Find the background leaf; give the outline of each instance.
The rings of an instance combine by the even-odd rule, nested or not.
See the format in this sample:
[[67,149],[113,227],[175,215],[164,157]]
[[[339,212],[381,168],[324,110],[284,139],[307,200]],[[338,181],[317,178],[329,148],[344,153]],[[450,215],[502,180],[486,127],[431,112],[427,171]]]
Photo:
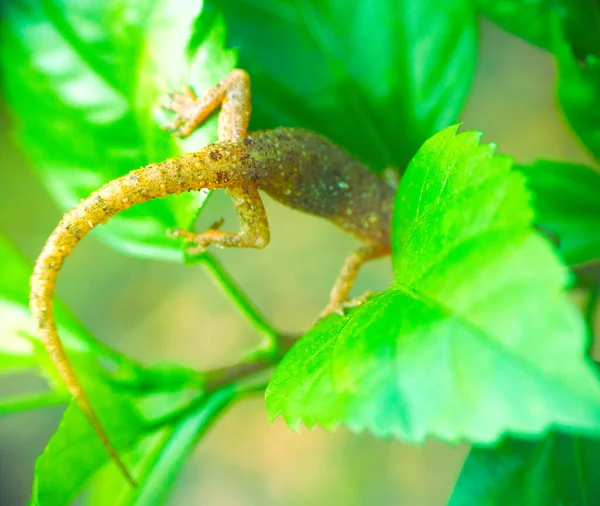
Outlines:
[[555,22],[554,18],[558,18],[565,31],[567,39],[571,42],[576,54],[580,57],[584,57],[590,54],[600,55],[600,4],[595,0],[478,0],[479,7],[483,14],[504,29],[532,43],[548,50],[552,50],[553,46]]
[[[174,427],[162,429],[158,420],[172,416],[201,394],[202,375],[195,371],[176,366],[161,366],[146,368],[96,342],[59,301],[55,306],[60,333],[75,368],[96,410],[117,448],[124,451],[131,448],[138,438],[153,435],[145,428],[151,423],[164,436],[150,448],[159,463],[146,470],[137,493],[161,490],[163,496],[172,484],[176,467],[181,465],[194,444],[212,420],[234,397],[234,393],[227,390],[205,398],[196,410]],[[37,340],[35,327],[28,309],[28,281],[32,266],[12,246],[8,241],[0,236],[0,262],[3,274],[0,279],[0,374],[10,374],[25,371],[44,377],[49,382],[49,389],[0,399],[0,415],[52,405],[67,403],[69,398],[53,365]],[[36,464],[32,503],[45,506],[70,504],[74,498],[79,496],[94,474],[106,465],[108,456],[88,422],[76,405],[72,404],[65,412],[60,426]],[[121,475],[114,471],[112,480],[118,488],[128,487]],[[163,462],[171,466],[165,470]]]
[[521,166],[517,168],[526,176],[529,190],[532,192],[533,202],[536,212],[536,221],[542,228],[555,236],[559,242],[557,249],[565,262],[571,267],[600,260],[600,172],[586,166],[570,163],[546,161],[538,161],[529,166]]
[[185,416],[140,442],[132,454],[133,471],[140,481],[140,487],[133,489],[125,483],[115,469],[111,467],[105,469],[94,483],[89,500],[90,506],[151,506],[164,504],[168,492],[179,474],[186,459],[195,448],[199,440],[207,431],[218,416],[238,396],[235,387],[226,387],[204,397],[202,402],[196,402],[196,407]]
[[[37,339],[35,327],[28,308],[29,277],[32,270],[31,264],[21,256],[5,238],[0,237],[0,264],[2,272],[0,279],[0,372],[6,374],[25,371],[41,376],[48,381],[48,390],[9,397],[0,398],[0,414],[4,414],[68,402],[68,396],[56,371]],[[119,446],[139,430],[140,422],[131,404],[98,378],[107,380],[108,376],[105,366],[112,366],[113,377],[123,376],[128,377],[138,370],[138,366],[124,357],[106,348],[91,337],[81,324],[58,301],[55,305],[56,319],[63,342],[75,367],[109,432]],[[33,503],[44,506],[69,504],[92,473],[107,461],[107,455],[83,414],[74,404],[66,411],[61,425],[36,465]]]
[[[8,104],[17,122],[17,138],[32,162],[41,180],[62,209],[68,209],[106,182],[148,163],[181,153],[167,133],[159,132],[153,111],[162,95],[168,91],[168,80],[178,87],[189,78],[201,89],[213,84],[233,66],[233,54],[223,49],[224,36],[222,20],[215,16],[213,25],[205,26],[201,47],[188,47],[193,34],[194,20],[201,10],[201,3],[179,1],[139,0],[134,3],[118,0],[101,3],[75,0],[43,1],[23,0],[5,5],[2,26],[2,78]],[[108,225],[93,232],[117,249],[133,254],[171,259],[182,259],[179,242],[166,237],[165,229],[176,226],[187,228],[196,212],[197,196],[185,194],[135,206],[112,219]],[[206,132],[198,136],[190,146],[216,139],[213,123]]]
[[530,506],[577,505],[592,505],[600,503],[600,468],[597,464],[600,457],[600,440],[559,433],[551,433],[540,440],[535,442],[512,439],[506,439],[494,448],[475,447],[469,454],[450,500],[449,506],[495,506],[507,504],[526,504]]
[[555,53],[558,67],[558,98],[567,120],[584,145],[596,158],[600,158],[600,85],[600,3],[596,0],[479,0],[479,7],[483,13],[503,28],[514,34]]
[[[36,330],[28,306],[29,279],[32,269],[31,265],[4,237],[0,236],[0,261],[2,276],[0,276],[0,355],[0,374],[9,374],[26,371],[43,376],[50,381],[52,388],[63,394],[61,384],[56,378],[54,368],[47,360],[36,338]],[[55,308],[57,322],[67,348],[80,352],[94,351],[109,358],[116,358],[118,354],[113,354],[92,338],[81,324],[58,302]],[[37,397],[41,406],[46,405],[52,396],[45,397],[44,392],[36,392],[28,396],[11,399],[3,399],[0,403],[4,402],[3,412],[9,411],[8,406],[12,405],[17,409],[21,402],[32,402]],[[35,406],[29,403],[30,408]]]
[[478,145],[479,133],[468,132],[455,136],[455,127],[446,129],[427,141],[412,161],[401,182],[397,196],[393,228],[393,259],[396,281],[392,288],[375,296],[344,318],[332,316],[319,323],[293,347],[277,368],[267,391],[267,409],[272,419],[281,413],[290,426],[319,424],[330,428],[342,423],[354,430],[368,429],[380,437],[394,435],[417,443],[431,435],[447,440],[495,441],[506,431],[536,435],[551,425],[597,431],[600,423],[600,384],[584,358],[587,344],[583,320],[561,291],[566,275],[548,244],[529,228],[532,216],[522,175],[511,171],[510,159],[494,156],[491,145]]
[[[582,143],[595,158],[600,160],[600,56],[588,55],[581,61],[577,59],[571,46],[563,39],[556,42],[555,53],[558,69],[558,78],[557,93],[559,102],[565,116],[571,127]],[[597,40],[600,41],[600,29],[597,34]]]
[[[102,496],[114,505],[133,504],[140,496],[141,504],[150,504],[149,498],[153,496],[154,504],[159,504],[173,484],[178,469],[211,422],[235,397],[236,391],[223,390],[206,396],[202,391],[197,372],[174,366],[143,370],[140,366],[128,368],[128,378],[123,378],[123,371],[107,371],[94,355],[71,355],[80,372],[79,376],[92,403],[115,448],[125,457],[124,461],[138,481],[138,488],[132,489],[115,466],[109,460],[108,455],[88,421],[74,403],[66,410],[60,425],[36,463],[33,498],[40,506],[69,504],[84,491],[93,476],[104,468],[112,487],[122,502],[116,502],[116,495]],[[170,426],[171,419],[177,422]],[[196,409],[190,411],[190,404]]]
[[[138,437],[146,435],[147,418],[155,425],[157,417],[168,417],[200,393],[201,375],[197,372],[176,366],[147,369],[96,342],[78,322],[57,302],[56,311],[61,336],[73,363],[96,410],[117,448],[126,449],[131,447]],[[54,367],[35,337],[36,332],[27,306],[29,277],[32,266],[0,235],[0,263],[2,270],[0,283],[0,373],[8,374],[25,370],[49,379],[50,390],[10,397],[0,398],[0,414],[4,414],[68,402],[68,397]],[[72,404],[65,413],[60,426],[36,464],[33,503],[44,506],[70,504],[82,491],[93,475],[107,463],[108,456],[88,422],[76,405]],[[161,455],[159,463],[147,472],[140,491],[161,488],[163,495],[173,482],[163,478],[170,473],[175,473],[175,465],[181,466],[186,456],[214,416],[234,398],[234,392],[225,391],[207,397],[197,410],[179,424],[168,430],[168,437],[152,448]],[[123,477],[115,471],[113,481],[123,488]],[[170,397],[157,403],[154,397],[170,391]],[[173,467],[164,469],[163,461]],[[191,424],[198,431],[190,433]]]
[[[80,409],[73,403],[67,410],[56,433],[52,437],[43,453],[36,462],[32,504],[43,506],[60,506],[72,503],[79,495],[93,474],[99,470],[109,459],[108,454]],[[129,448],[143,427],[143,421],[132,407],[131,403],[115,394],[114,389],[103,387],[100,382],[87,381],[86,390],[92,401],[100,418],[111,437],[115,448],[122,450]]]
[[317,131],[343,146],[377,172],[391,166],[403,170],[422,142],[436,131],[456,121],[470,87],[475,67],[477,47],[477,34],[475,12],[469,0],[420,1],[398,0],[367,1],[323,0],[282,1],[210,0],[212,4],[223,10],[227,22],[230,44],[239,48],[240,66],[251,72],[253,88],[252,129],[272,128],[276,126],[298,126]]

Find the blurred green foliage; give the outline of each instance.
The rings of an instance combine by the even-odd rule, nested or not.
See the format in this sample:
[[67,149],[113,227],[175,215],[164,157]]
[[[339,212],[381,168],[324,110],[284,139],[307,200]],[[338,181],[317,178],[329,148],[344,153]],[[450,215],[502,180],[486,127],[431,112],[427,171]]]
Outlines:
[[[149,1],[139,2],[100,2],[72,0],[55,1],[9,1],[4,8],[1,55],[4,68],[11,70],[2,74],[2,82],[8,103],[18,121],[15,134],[37,171],[40,179],[62,209],[67,210],[103,184],[138,167],[183,153],[172,138],[161,131],[156,120],[156,106],[167,90],[167,83],[177,86],[186,81],[192,82],[201,91],[219,81],[233,66],[235,55],[224,47],[224,28],[222,19],[215,18],[211,25],[205,27],[201,48],[190,46],[194,26],[192,21],[201,13],[199,7],[192,2]],[[196,214],[199,196],[185,195],[148,202],[125,211],[96,232],[113,247],[132,254],[177,260],[182,258],[179,241],[168,238],[164,229],[175,227],[189,228]],[[184,145],[189,150],[216,140],[216,126],[214,121]]]
[[590,55],[600,56],[600,5],[597,0],[476,0],[482,13],[506,30],[532,43],[549,50],[553,50],[557,26],[561,26],[566,38],[578,57],[582,59]]
[[546,506],[559,504],[588,505],[595,504],[600,496],[600,471],[596,463],[600,448],[600,440],[561,433],[553,433],[537,441],[529,441],[507,438],[492,449],[480,448],[473,449],[464,465],[463,470],[448,506],[489,506],[507,504],[523,504]]
[[[574,55],[571,47],[564,41],[560,39],[557,43],[556,54],[559,74],[558,87],[558,98],[566,118],[582,143],[596,159],[600,161],[600,56],[588,55],[583,62],[579,62]],[[600,41],[600,29],[597,37]]]
[[600,213],[600,173],[585,166],[569,163],[540,160],[531,165],[518,167],[520,171],[526,176],[529,189],[533,195],[533,204],[537,212],[536,221],[543,230],[552,230],[558,241],[557,248],[563,260],[570,266],[576,266],[594,262],[598,257],[600,249]]
[[254,111],[251,126],[256,129],[271,128],[275,125],[303,127],[319,132],[343,146],[380,174],[387,166],[403,171],[419,146],[429,137],[442,128],[456,122],[463,107],[474,74],[477,54],[477,35],[476,14],[469,0],[383,0],[376,2],[335,0],[279,1],[209,0],[209,4],[223,10],[228,28],[228,41],[239,50],[239,65],[252,75]]

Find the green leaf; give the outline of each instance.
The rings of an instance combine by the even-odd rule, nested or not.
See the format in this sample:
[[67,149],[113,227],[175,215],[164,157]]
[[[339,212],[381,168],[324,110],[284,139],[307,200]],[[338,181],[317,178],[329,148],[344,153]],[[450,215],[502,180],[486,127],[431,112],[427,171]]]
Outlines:
[[[43,506],[60,506],[72,503],[80,494],[87,484],[92,475],[108,462],[109,456],[88,421],[75,403],[72,403],[65,413],[57,431],[52,437],[44,452],[36,461],[32,504]],[[86,381],[86,390],[116,449],[122,451],[129,449],[143,428],[143,421],[130,402],[99,382]]]
[[[125,368],[131,378],[120,377],[120,369],[109,374],[103,362],[88,354],[71,354],[74,365],[78,366],[80,380],[113,444],[138,482],[138,487],[133,490],[113,463],[105,467],[110,458],[88,421],[74,403],[65,413],[60,427],[49,443],[43,455],[37,459],[33,496],[40,506],[69,504],[87,488],[91,478],[104,468],[115,494],[107,497],[115,504],[115,495],[122,496],[124,501],[142,497],[140,504],[149,504],[149,497],[164,497],[174,478],[195,443],[209,426],[211,420],[232,401],[237,393],[228,388],[205,396],[199,387],[198,373],[184,368],[162,366],[155,369]],[[198,429],[193,439],[190,430],[190,422]]]
[[251,123],[254,129],[271,128],[278,126],[298,126],[319,132],[347,149],[378,173],[388,166],[403,170],[422,142],[433,133],[457,120],[470,87],[476,63],[477,43],[476,16],[470,0],[383,0],[377,1],[361,0],[350,2],[343,0],[284,0],[280,1],[212,0],[225,13],[230,43],[239,48],[240,66],[251,72],[253,87],[253,115]]
[[[577,59],[571,46],[563,39],[558,36],[555,46],[555,53],[558,69],[558,83],[557,90],[558,100],[568,122],[580,140],[593,156],[600,160],[600,56],[586,55],[583,61]],[[600,29],[597,34],[597,40],[600,41]]]
[[[27,369],[44,376],[55,390],[62,392],[62,381],[58,378],[55,366],[51,363],[36,336],[37,331],[28,307],[29,297],[29,279],[33,267],[12,245],[8,240],[0,235],[0,374],[7,374]],[[130,376],[141,369],[136,363],[108,348],[93,338],[89,333],[63,305],[57,301],[54,309],[60,337],[68,352],[75,353],[79,356],[89,354],[103,360],[114,369],[113,375]]]
[[558,241],[558,251],[566,264],[572,267],[600,260],[600,172],[584,165],[547,161],[538,161],[529,166],[521,166],[517,168],[526,176],[529,189],[532,193],[534,206],[536,211],[536,222],[543,230],[551,233]]
[[379,437],[394,436],[420,443],[429,435],[452,441],[492,442],[506,432],[536,435],[552,425],[591,431],[600,429],[600,384],[585,358],[586,342],[585,327],[580,314],[561,291],[566,277],[549,244],[529,227],[532,216],[522,175],[511,171],[510,159],[493,155],[493,146],[478,144],[479,133],[468,132],[455,136],[456,127],[451,127],[429,139],[413,159],[398,189],[393,227],[393,259],[396,281],[389,290],[376,295],[345,317],[331,316],[320,322],[290,350],[276,370],[267,391],[267,409],[272,419],[281,413],[290,426],[319,424],[329,429],[343,423],[353,430],[368,429]]
[[[58,302],[56,311],[60,334],[87,393],[117,448],[123,451],[129,448],[145,429],[146,423],[139,413],[137,403],[149,418],[167,415],[189,400],[189,395],[197,390],[202,378],[197,372],[174,366],[146,369],[94,341],[80,324]],[[39,408],[68,402],[68,397],[53,365],[35,337],[35,329],[27,304],[31,265],[0,235],[0,373],[9,374],[25,368],[48,378],[53,390],[0,398],[0,415]],[[70,504],[75,497],[79,496],[91,477],[107,463],[108,456],[87,420],[76,405],[72,404],[65,413],[60,427],[37,462],[32,503],[44,506]],[[181,438],[190,432],[183,423],[155,451],[161,451],[172,465],[182,462],[193,446],[181,447]],[[162,457],[155,456],[159,461],[152,472],[145,470],[144,491],[150,487],[156,490],[165,473]],[[219,397],[208,397],[203,407],[204,418],[192,413],[191,418],[207,428],[209,414],[216,413]],[[154,399],[165,392],[173,392],[168,402],[158,402]],[[125,480],[116,472],[115,483],[122,484]]]
[[[35,327],[28,308],[29,300],[29,279],[32,272],[32,266],[14,247],[6,238],[0,235],[0,337],[0,356],[7,355],[22,357],[33,356],[34,349],[29,336],[35,335]],[[65,337],[65,342],[71,347],[82,349],[95,345],[95,342],[80,323],[68,312],[62,304],[58,303],[56,310],[56,319]]]
[[[21,146],[32,162],[41,180],[62,209],[68,209],[106,182],[146,164],[178,155],[181,151],[167,133],[160,131],[154,116],[160,97],[168,91],[168,83],[177,88],[188,80],[201,91],[221,78],[233,65],[233,53],[223,50],[224,32],[222,19],[214,16],[212,24],[203,26],[200,46],[189,47],[195,20],[201,10],[200,2],[150,0],[97,2],[73,0],[25,0],[6,3],[3,10],[1,59],[3,84],[8,104],[17,121],[16,133]],[[188,227],[199,206],[197,195],[186,194],[145,203],[121,213],[94,233],[119,250],[138,255],[181,260],[180,242],[166,237],[165,230],[174,226]],[[214,122],[186,144],[186,148],[203,144],[215,139]]]
[[600,159],[600,4],[595,0],[479,0],[479,6],[483,13],[507,30],[555,53],[558,66],[558,99],[569,123],[582,142],[593,155]]
[[140,482],[139,488],[133,489],[125,483],[114,468],[106,468],[94,484],[89,501],[90,506],[156,506],[164,504],[168,492],[179,474],[186,459],[195,448],[199,440],[212,425],[217,417],[233,402],[237,395],[236,388],[226,387],[204,397],[189,414],[156,434],[141,441],[133,453],[134,466],[133,471]]
[[504,29],[532,43],[551,51],[553,47],[555,17],[563,27],[568,40],[572,43],[576,53],[580,56],[585,56],[590,53],[600,55],[600,5],[594,0],[478,0],[479,8],[483,14]]
[[26,306],[4,298],[5,293],[0,286],[0,374],[10,373],[28,369],[36,368],[35,352],[34,348],[27,336],[33,329],[33,322]]
[[[5,237],[0,236],[0,375],[17,373],[25,370],[45,376],[57,392],[39,392],[0,400],[0,411],[6,413],[55,403],[55,395],[63,396],[61,382],[57,380],[54,366],[48,362],[35,337],[36,329],[28,307],[29,278],[32,269],[30,265]],[[93,349],[106,356],[113,356],[91,337],[84,327],[58,302],[55,309],[57,323],[67,349],[83,352]]]
[[591,506],[600,503],[600,468],[598,464],[600,457],[600,440],[558,433],[551,433],[540,440],[535,442],[507,439],[494,448],[473,448],[469,454],[450,500],[449,506],[496,506],[510,504],[534,506],[575,505]]

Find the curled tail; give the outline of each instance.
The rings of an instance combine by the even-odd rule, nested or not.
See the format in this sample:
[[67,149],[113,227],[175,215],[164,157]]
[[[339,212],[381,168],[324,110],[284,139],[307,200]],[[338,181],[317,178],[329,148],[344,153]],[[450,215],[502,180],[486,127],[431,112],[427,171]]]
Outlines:
[[218,174],[224,169],[213,160],[226,157],[214,156],[217,152],[228,149],[228,145],[212,145],[197,153],[155,164],[149,165],[110,182],[93,193],[70,211],[66,213],[47,241],[36,262],[31,280],[30,305],[41,341],[70,393],[74,397],[107,451],[130,483],[135,487],[135,482],[117,453],[93,408],[67,356],[58,334],[53,312],[53,294],[58,273],[64,261],[79,241],[97,225],[107,222],[114,214],[135,204],[172,194],[186,191],[220,187]]

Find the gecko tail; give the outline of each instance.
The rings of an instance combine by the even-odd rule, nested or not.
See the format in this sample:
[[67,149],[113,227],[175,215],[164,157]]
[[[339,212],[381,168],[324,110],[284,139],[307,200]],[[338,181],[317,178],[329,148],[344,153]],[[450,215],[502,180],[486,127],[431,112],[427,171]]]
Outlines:
[[106,184],[66,213],[48,239],[35,264],[31,279],[30,306],[37,328],[41,343],[47,351],[63,382],[82,410],[110,456],[130,484],[135,487],[136,483],[130,474],[102,425],[71,364],[59,336],[53,313],[53,295],[59,270],[78,242],[95,227],[108,221],[113,215],[134,205],[171,194],[206,188],[226,187],[224,170],[227,165],[226,154],[232,147],[228,145],[212,145],[192,154],[143,167]]
[[96,433],[105,449],[130,485],[136,486],[136,482],[117,452],[94,409],[67,355],[58,333],[53,311],[53,296],[58,273],[64,261],[83,237],[96,226],[107,221],[116,213],[136,203],[141,202],[167,194],[172,185],[167,186],[164,180],[169,171],[160,170],[160,166],[151,165],[130,173],[108,183],[66,213],[48,239],[35,264],[31,279],[30,306],[37,328],[41,343],[47,351],[61,378]]
[[31,308],[38,327],[39,336],[42,344],[48,352],[61,378],[81,409],[109,455],[118,467],[125,478],[131,486],[136,487],[137,483],[122,460],[100,421],[73,368],[59,337],[52,313],[52,302],[53,282],[47,278],[40,276],[41,266],[47,265],[48,257],[41,255],[36,264],[36,269],[32,278]]
[[31,280],[30,306],[37,328],[41,343],[47,351],[65,385],[86,417],[110,457],[114,461],[129,484],[134,487],[138,485],[128,470],[111,441],[82,386],[61,342],[53,314],[53,295],[57,275],[64,261],[81,238],[98,223],[105,221],[115,212],[103,213],[98,204],[97,192],[67,213],[50,236],[36,262]]

